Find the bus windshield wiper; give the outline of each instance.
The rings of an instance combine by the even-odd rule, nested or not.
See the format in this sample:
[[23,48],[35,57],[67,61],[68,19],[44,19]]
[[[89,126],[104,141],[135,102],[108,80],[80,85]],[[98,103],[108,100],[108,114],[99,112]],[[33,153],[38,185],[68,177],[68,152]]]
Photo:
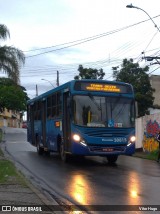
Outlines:
[[93,94],[92,96],[89,92],[88,95],[90,99],[91,99],[96,106],[99,111],[103,110],[102,109],[101,107],[97,102],[93,96]]

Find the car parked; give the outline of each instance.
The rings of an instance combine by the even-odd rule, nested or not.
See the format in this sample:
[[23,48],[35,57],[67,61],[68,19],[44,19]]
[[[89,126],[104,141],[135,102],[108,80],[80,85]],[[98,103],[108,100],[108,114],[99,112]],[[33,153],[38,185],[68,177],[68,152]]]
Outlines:
[[24,121],[22,123],[22,128],[27,128],[27,123],[28,122]]

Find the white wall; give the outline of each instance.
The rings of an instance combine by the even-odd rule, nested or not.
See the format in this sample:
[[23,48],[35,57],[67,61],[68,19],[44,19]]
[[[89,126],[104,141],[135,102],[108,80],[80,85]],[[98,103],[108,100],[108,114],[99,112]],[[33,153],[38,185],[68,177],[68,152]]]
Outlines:
[[143,121],[143,117],[139,118],[137,118],[136,121],[136,148],[142,148],[142,144],[144,132]]

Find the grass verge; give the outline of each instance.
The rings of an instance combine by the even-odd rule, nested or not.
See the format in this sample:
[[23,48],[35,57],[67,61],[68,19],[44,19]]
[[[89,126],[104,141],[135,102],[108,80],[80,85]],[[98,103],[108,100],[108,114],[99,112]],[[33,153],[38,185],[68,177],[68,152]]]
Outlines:
[[1,149],[0,150],[0,157],[4,157],[4,155]]
[[1,149],[0,150],[0,184],[20,184],[24,186],[26,186],[25,178],[23,176],[20,172],[19,173],[13,163],[9,160],[5,159],[3,153]]
[[139,151],[134,154],[134,155],[132,156],[146,159],[153,160],[157,160],[158,154],[158,150],[154,151],[149,153],[141,151],[140,153]]
[[150,153],[147,155],[147,159],[153,160],[157,160],[158,154],[158,150],[157,150],[155,151],[154,151]]
[[3,132],[1,128],[0,130],[0,142],[2,142],[3,136]]

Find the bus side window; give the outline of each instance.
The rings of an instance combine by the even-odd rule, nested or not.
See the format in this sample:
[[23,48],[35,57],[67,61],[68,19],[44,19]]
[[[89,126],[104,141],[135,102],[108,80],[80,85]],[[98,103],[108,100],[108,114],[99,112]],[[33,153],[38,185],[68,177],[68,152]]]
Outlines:
[[56,94],[53,94],[52,97],[52,118],[55,118],[56,116]]
[[61,110],[62,106],[62,98],[61,93],[57,93],[57,102],[56,106],[57,110],[56,113],[57,111],[57,117],[61,116],[62,112],[62,108]]
[[47,118],[50,119],[51,119],[52,115],[52,101],[51,96],[47,98]]

